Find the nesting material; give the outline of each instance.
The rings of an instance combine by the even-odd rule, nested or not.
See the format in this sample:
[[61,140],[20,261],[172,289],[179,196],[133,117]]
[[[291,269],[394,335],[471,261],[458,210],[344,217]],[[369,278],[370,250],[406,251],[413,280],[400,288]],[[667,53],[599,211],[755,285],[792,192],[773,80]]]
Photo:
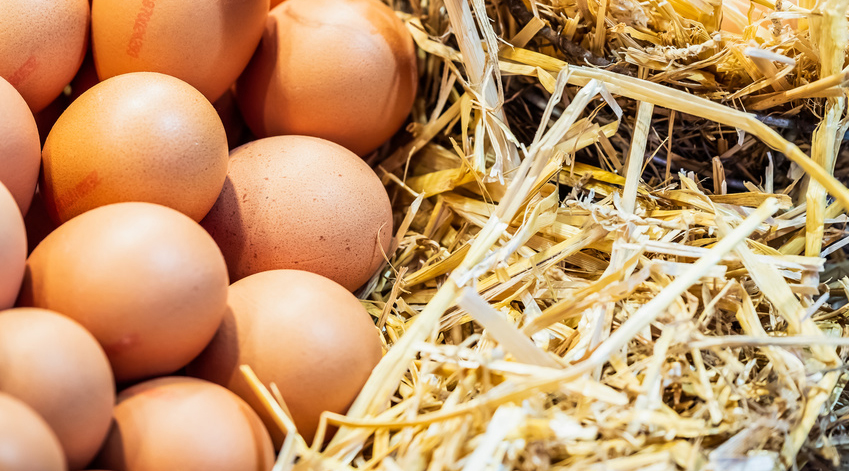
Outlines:
[[[288,434],[275,469],[492,470],[719,470],[828,469],[838,463],[849,411],[843,387],[849,286],[844,252],[849,191],[840,181],[847,169],[840,159],[847,126],[844,63],[849,0],[756,2],[591,0],[390,2],[404,19],[419,48],[421,83],[409,130],[372,157],[393,199],[398,230],[388,265],[360,293],[384,336],[387,352],[346,416],[326,414],[311,449],[297,433]],[[243,371],[285,431],[293,428],[279,394]],[[320,446],[328,426],[339,427],[325,447]]]

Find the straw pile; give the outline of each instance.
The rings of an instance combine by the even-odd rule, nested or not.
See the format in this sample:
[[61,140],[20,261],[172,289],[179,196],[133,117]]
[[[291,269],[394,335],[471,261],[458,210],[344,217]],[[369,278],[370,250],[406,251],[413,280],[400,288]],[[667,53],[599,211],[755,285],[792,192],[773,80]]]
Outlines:
[[[347,416],[325,415],[327,426],[340,428],[326,447],[308,447],[296,433],[289,433],[275,469],[489,470],[716,470],[831,469],[848,443],[849,400],[843,391],[849,285],[843,251],[849,192],[833,175],[846,177],[847,165],[837,163],[846,129],[847,0],[754,1],[691,0],[428,0],[394,3],[420,48],[421,91],[408,130],[372,159],[394,198],[398,244],[385,268],[361,294],[384,335],[387,353]],[[285,430],[294,429],[278,396],[254,382]]]

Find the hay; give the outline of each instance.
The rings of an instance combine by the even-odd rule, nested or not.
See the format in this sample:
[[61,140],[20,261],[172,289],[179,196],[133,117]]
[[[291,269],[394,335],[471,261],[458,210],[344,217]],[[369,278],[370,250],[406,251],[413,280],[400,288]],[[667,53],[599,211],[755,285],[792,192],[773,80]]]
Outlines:
[[846,119],[847,0],[754,2],[623,0],[428,0],[393,3],[420,47],[421,88],[408,131],[374,156],[396,208],[397,240],[387,266],[362,293],[389,349],[346,416],[325,413],[320,438],[329,426],[340,427],[326,446],[304,444],[280,399],[245,371],[288,435],[275,469],[485,470],[489,469],[720,470],[827,469],[838,464],[841,448],[849,444],[844,368],[849,287],[844,252],[849,191],[839,180],[848,176],[841,144],[849,123]]

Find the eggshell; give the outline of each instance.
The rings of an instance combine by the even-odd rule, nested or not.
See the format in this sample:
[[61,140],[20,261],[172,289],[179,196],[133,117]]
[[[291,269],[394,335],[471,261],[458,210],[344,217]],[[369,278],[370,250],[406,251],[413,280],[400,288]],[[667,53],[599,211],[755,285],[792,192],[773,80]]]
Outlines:
[[87,47],[90,14],[89,5],[85,0],[0,0],[0,76],[9,81],[21,94],[33,112],[40,111],[55,99],[74,76],[81,64]]
[[[333,281],[312,273],[295,270],[274,270],[255,274],[231,285],[228,300],[229,309],[215,337],[204,352],[186,368],[188,373],[226,386],[252,405],[273,433],[277,431],[265,410],[257,401],[237,368],[242,364],[248,364],[264,384],[276,383],[299,431],[307,441],[312,441],[318,426],[321,412],[326,410],[344,414],[357,395],[381,357],[381,343],[378,332],[366,310],[352,294]],[[275,440],[279,443],[281,437],[276,433]]]
[[29,256],[19,304],[54,310],[79,322],[97,338],[109,358],[117,381],[129,381],[173,372],[185,365],[201,351],[213,336],[225,312],[228,281],[224,260],[216,244],[199,225],[180,213],[166,207],[147,203],[120,203],[94,209],[63,224],[44,239]]
[[414,44],[409,33],[390,7],[377,0],[289,0],[274,8],[269,14],[262,40],[253,59],[239,79],[237,87],[240,107],[249,127],[259,137],[287,134],[311,135],[334,141],[360,155],[368,154],[387,140],[402,126],[410,111],[416,94],[417,76]]
[[5,393],[0,393],[0,468],[4,471],[67,471],[66,461],[59,441],[46,422],[31,408],[19,400]]
[[208,471],[262,471],[271,469],[274,462],[274,454],[269,435],[254,412],[240,399],[229,391],[217,385],[193,378],[165,377],[141,383],[120,393],[114,412],[114,425],[97,461],[97,465],[120,471],[200,470]]
[[61,443],[70,469],[81,469],[94,458],[109,430],[115,398],[114,379],[106,356],[96,339],[78,323],[64,316],[47,310],[32,308],[19,308],[0,312],[0,391],[13,395],[30,406],[44,418]]
[[0,181],[12,194],[22,214],[26,213],[30,205],[36,187],[41,161],[41,147],[37,125],[33,115],[23,98],[6,80],[0,77],[0,113],[3,117],[0,121]]
[[352,291],[364,284],[382,264],[390,246],[392,230],[392,211],[387,193],[373,170],[353,153],[334,143],[316,138],[300,136],[279,136],[253,141],[232,151],[227,180],[216,204],[202,223],[222,249],[230,271],[231,280],[237,280],[254,273],[274,269],[298,269],[310,271],[330,278]]
[[269,7],[269,0],[170,0],[141,0],[130,2],[123,0],[98,0],[92,4],[92,47],[98,75],[103,79],[130,72],[148,71],[165,73],[182,79],[198,89],[211,101],[217,100],[237,78],[250,59],[260,40]]
[[137,201],[161,204],[178,210],[198,221],[206,214],[219,194],[227,172],[228,148],[225,130],[213,106],[196,90],[181,80],[159,73],[135,73],[118,76],[95,85],[69,106],[53,127],[44,146],[41,187],[50,215],[58,222],[63,222],[92,208],[116,202]]
[[27,250],[26,230],[24,224],[23,218],[15,201],[11,194],[1,182],[0,185],[0,309],[5,309],[13,306],[17,297],[24,276]]

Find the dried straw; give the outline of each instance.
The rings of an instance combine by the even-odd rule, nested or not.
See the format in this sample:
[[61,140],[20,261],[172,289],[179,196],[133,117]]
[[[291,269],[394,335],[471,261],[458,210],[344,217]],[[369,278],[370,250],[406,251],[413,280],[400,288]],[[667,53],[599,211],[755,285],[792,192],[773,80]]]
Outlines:
[[827,469],[838,464],[841,448],[849,444],[844,368],[849,279],[842,247],[849,244],[844,228],[849,191],[840,181],[849,171],[840,158],[849,121],[846,117],[847,0],[757,2],[592,0],[430,0],[390,2],[406,23],[420,50],[421,88],[408,132],[374,157],[394,202],[399,230],[388,266],[362,294],[389,349],[345,416],[325,412],[320,435],[331,425],[339,428],[327,445],[306,446],[286,412],[285,404],[246,370],[244,374],[288,434],[275,469],[485,470],[490,469],[718,470]]

